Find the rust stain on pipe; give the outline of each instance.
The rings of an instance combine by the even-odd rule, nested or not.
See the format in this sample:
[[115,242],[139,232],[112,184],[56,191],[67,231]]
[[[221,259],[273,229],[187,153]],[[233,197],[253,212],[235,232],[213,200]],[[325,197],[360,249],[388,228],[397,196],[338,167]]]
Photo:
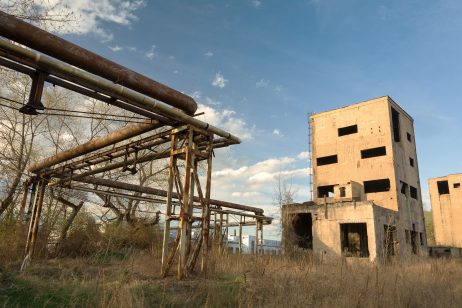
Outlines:
[[0,11],[0,34],[4,37],[60,60],[121,85],[144,94],[172,106],[180,109],[189,115],[193,115],[197,109],[197,103],[191,97],[118,64],[39,28],[18,19],[10,15]]
[[141,134],[152,130],[161,126],[163,126],[157,122],[150,124],[134,124],[128,125],[107,135],[94,139],[69,150],[61,152],[54,156],[50,157],[30,166],[28,170],[35,173],[41,170],[68,160],[108,146],[114,143],[122,141]]

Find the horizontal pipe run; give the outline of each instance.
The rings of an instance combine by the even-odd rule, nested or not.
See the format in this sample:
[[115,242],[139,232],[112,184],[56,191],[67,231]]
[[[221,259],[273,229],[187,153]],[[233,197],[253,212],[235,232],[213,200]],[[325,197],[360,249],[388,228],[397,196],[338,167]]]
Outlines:
[[[90,97],[126,110],[146,117],[150,119],[156,120],[164,124],[171,125],[176,125],[173,121],[153,113],[124,102],[102,94],[98,92],[92,90],[56,77],[51,75],[47,75],[45,80],[50,83],[71,91]],[[30,76],[36,75],[36,69],[32,68],[4,58],[0,56],[0,66],[2,66]]]
[[114,96],[124,98],[128,102],[133,104],[140,108],[159,114],[184,124],[189,124],[195,127],[209,131],[221,137],[228,139],[233,143],[240,143],[240,139],[225,131],[188,115],[177,109],[168,106],[152,98],[123,86],[115,84],[110,81],[81,70],[36,51],[27,49],[12,43],[4,39],[0,39],[0,48],[8,52],[19,56],[35,63],[41,67],[46,71],[50,70],[54,74],[57,72],[62,75],[77,79],[97,88],[105,89],[104,93],[114,93]]
[[[135,196],[127,194],[110,191],[101,190],[84,187],[76,186],[65,186],[64,188],[71,190],[75,190],[100,194],[116,197],[124,198],[134,200],[154,203],[159,204],[165,204],[166,200],[160,199],[155,199],[147,197]],[[265,216],[251,214],[244,212],[233,211],[229,210],[225,210],[213,207],[210,207],[211,212],[224,213],[232,215],[236,215],[251,218],[255,218],[267,221],[271,221],[273,218]],[[193,207],[196,209],[202,209],[202,206],[196,205]],[[178,201],[173,203],[178,205]]]
[[[150,187],[145,187],[137,185],[115,181],[111,180],[88,176],[83,178],[75,179],[75,181],[89,184],[98,185],[137,192],[155,195],[163,197],[167,197],[167,191]],[[215,206],[222,207],[230,208],[238,210],[253,212],[256,214],[263,214],[264,211],[262,209],[239,204],[232,203],[218,200],[210,199],[210,204]],[[196,202],[201,202],[200,198],[195,196],[193,200]],[[172,193],[173,198],[178,199],[178,193]]]
[[56,155],[43,160],[30,166],[28,170],[31,172],[36,173],[41,170],[54,165],[58,164],[62,162],[91,152],[105,147],[117,142],[119,142],[133,137],[147,132],[160,127],[163,124],[159,124],[156,120],[156,123],[150,124],[134,124],[128,125],[107,135],[94,139],[69,150],[61,152]]
[[[71,177],[71,172],[90,166],[84,162],[88,159],[85,158],[74,163],[78,164],[76,166],[73,162],[67,165],[60,166],[53,169],[50,169],[40,173],[41,176],[45,176],[58,177],[62,179],[60,182],[70,181],[70,178],[66,179],[66,177]],[[90,170],[91,174],[87,174],[84,176],[93,175],[122,167],[126,164],[140,163],[155,159],[162,159],[168,157],[168,149],[163,152],[150,154],[137,158],[131,158],[126,161],[125,164],[117,163],[112,164],[96,169]],[[110,150],[91,156],[90,159],[95,159],[96,156],[100,158],[95,162],[93,164],[101,163],[124,156],[125,152],[116,153]],[[213,149],[223,147],[223,141],[221,137],[213,141]],[[157,146],[169,142],[164,140],[152,143],[150,145]],[[130,147],[126,154],[131,154],[135,152],[135,147]],[[199,150],[205,150],[205,145],[199,144]],[[139,144],[139,140],[129,144]],[[144,146],[140,146],[139,149],[144,149]],[[149,136],[145,139],[151,138]],[[73,178],[77,176],[76,174]],[[126,145],[121,147],[125,147]]]
[[193,115],[197,109],[197,103],[191,97],[116,63],[100,56],[90,51],[72,43],[10,15],[0,11],[0,35],[55,58],[96,75],[139,92],[177,108],[181,109],[189,115]]

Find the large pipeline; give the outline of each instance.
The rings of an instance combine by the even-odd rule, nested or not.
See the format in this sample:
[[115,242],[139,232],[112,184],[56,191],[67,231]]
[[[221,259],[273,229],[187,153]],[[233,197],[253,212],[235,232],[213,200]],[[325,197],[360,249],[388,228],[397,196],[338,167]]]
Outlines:
[[4,39],[0,39],[0,48],[5,51],[5,58],[12,55],[34,63],[38,66],[59,76],[64,76],[83,83],[92,87],[102,89],[106,92],[112,93],[132,104],[138,107],[161,115],[184,124],[189,124],[202,129],[212,132],[217,135],[233,142],[231,143],[240,143],[240,139],[226,131],[190,116],[175,108],[170,107],[148,96],[126,87],[115,84],[108,80],[82,70],[51,57],[12,43]]
[[[89,184],[98,185],[131,191],[136,192],[149,194],[163,197],[167,197],[167,191],[150,187],[146,187],[117,181],[88,176],[88,177],[83,178],[75,180],[75,181]],[[210,204],[220,207],[224,207],[239,210],[253,212],[258,215],[262,215],[264,211],[262,209],[234,203],[218,200],[210,199]],[[172,193],[172,198],[178,199],[179,197],[177,193]],[[196,196],[194,198],[194,202],[200,202],[200,198]]]
[[31,172],[37,172],[43,169],[70,159],[80,156],[105,147],[110,145],[150,131],[163,125],[157,122],[152,124],[134,124],[128,125],[107,135],[94,139],[71,149],[59,153],[30,166],[28,170]]
[[191,97],[118,64],[70,42],[1,11],[0,12],[0,35],[74,66],[141,93],[155,99],[182,110],[188,114],[193,115],[197,109],[197,103]]

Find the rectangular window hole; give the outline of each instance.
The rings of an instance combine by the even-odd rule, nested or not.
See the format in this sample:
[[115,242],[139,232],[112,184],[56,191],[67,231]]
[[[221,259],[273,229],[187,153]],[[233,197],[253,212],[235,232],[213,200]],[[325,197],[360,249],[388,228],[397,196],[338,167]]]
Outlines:
[[410,186],[410,194],[411,198],[418,200],[416,199],[418,199],[417,192],[417,188],[416,188],[412,186]]
[[447,180],[445,181],[437,181],[438,192],[440,194],[438,195],[449,194],[449,185]]
[[333,196],[334,192],[334,185],[327,185],[325,186],[318,186],[317,188],[318,194],[318,198],[328,197]]
[[410,157],[409,159],[410,163],[410,166],[414,167],[414,159]]
[[406,183],[401,181],[400,184],[401,182],[401,193],[407,196],[408,196],[409,192],[408,194],[409,188],[408,190],[409,185]]
[[365,193],[385,192],[390,190],[390,180],[388,179],[381,179],[377,180],[365,181],[363,182],[364,186],[364,189]]
[[316,160],[318,166],[326,165],[331,164],[337,163],[338,161],[337,155],[329,155],[331,156],[318,157]]
[[358,131],[357,125],[350,125],[352,126],[341,127],[343,128],[338,128],[338,136],[343,136],[351,134],[357,133]]
[[412,142],[412,135],[411,134],[407,132],[407,140],[410,142]]
[[340,224],[341,242],[341,249],[344,255],[350,257],[369,257],[368,242],[367,227],[367,223],[348,223],[344,224]]
[[385,156],[386,154],[386,148],[384,145],[383,147],[371,148],[372,149],[361,150],[361,158],[364,159],[370,158],[372,157]]
[[400,142],[400,128],[399,115],[398,111],[396,111],[392,106],[391,110],[392,116],[392,122],[394,141],[396,142]]
[[455,188],[460,188],[460,183],[454,183],[453,186]]

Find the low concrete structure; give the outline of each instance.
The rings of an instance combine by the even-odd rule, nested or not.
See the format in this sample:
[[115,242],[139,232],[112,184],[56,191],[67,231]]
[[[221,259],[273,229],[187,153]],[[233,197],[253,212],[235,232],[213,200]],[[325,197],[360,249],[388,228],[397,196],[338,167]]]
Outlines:
[[433,216],[433,220],[435,239],[436,246],[443,246],[457,248],[462,248],[462,174],[453,174],[442,177],[429,179],[428,182]]
[[285,229],[283,236],[284,247],[294,245],[328,255],[367,257],[371,260],[394,255],[403,256],[407,254],[427,255],[424,219],[413,125],[413,119],[397,104],[388,95],[375,99],[310,116],[312,138],[313,202],[283,206],[283,217]]

